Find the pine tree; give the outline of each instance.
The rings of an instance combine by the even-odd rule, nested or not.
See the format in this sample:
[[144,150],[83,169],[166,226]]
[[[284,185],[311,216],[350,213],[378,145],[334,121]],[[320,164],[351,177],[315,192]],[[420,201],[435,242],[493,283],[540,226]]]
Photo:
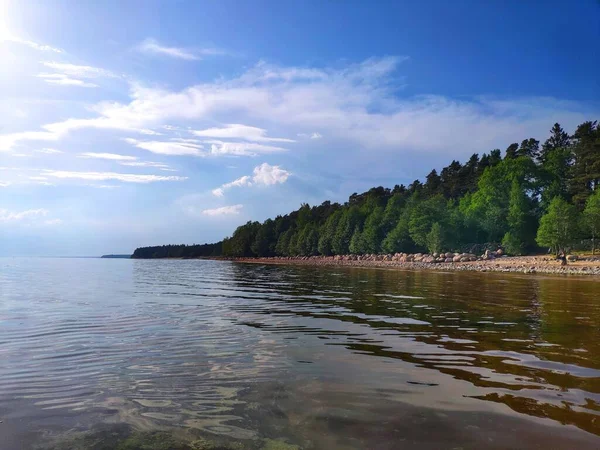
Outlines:
[[573,202],[582,210],[587,199],[600,183],[600,128],[596,121],[589,121],[579,125],[573,137],[574,141],[573,151],[574,155],[573,176],[571,184],[571,191],[573,198]]
[[550,129],[551,134],[550,138],[547,139],[542,146],[540,157],[540,161],[543,165],[551,151],[561,148],[565,149],[571,147],[571,139],[568,133],[565,132],[559,123],[555,123],[551,130]]

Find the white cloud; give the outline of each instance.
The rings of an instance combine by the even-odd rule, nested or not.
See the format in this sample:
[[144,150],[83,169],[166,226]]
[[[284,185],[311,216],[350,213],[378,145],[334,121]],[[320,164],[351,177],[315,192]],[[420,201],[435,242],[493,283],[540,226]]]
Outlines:
[[170,155],[181,155],[202,156],[202,145],[190,143],[162,141],[142,141],[131,138],[126,138],[125,141],[130,144],[142,149],[147,150],[155,154]]
[[11,185],[13,183],[6,181],[0,181],[0,187],[7,187]]
[[212,216],[235,215],[239,214],[244,205],[238,204],[236,205],[227,206],[211,209],[206,209],[202,211],[202,215]]
[[67,171],[45,170],[43,172],[44,176],[52,177],[62,179],[79,179],[93,181],[99,181],[114,180],[133,183],[148,183],[162,181],[182,181],[187,179],[187,177],[173,176],[146,175],[128,174],[109,172],[89,172]]
[[0,209],[0,224],[24,226],[52,226],[61,224],[63,220],[56,218],[47,218],[49,211],[43,207],[38,209],[32,209],[21,211],[12,211],[5,209]]
[[156,162],[146,161],[136,161],[130,162],[124,161],[126,162],[120,162],[118,163],[125,166],[140,167],[148,167],[157,168],[161,170],[168,171],[176,171],[176,169],[172,169],[171,167],[166,164]]
[[140,134],[147,135],[163,135],[163,133],[157,132],[153,130],[149,129],[141,129],[139,130],[138,130]]
[[34,181],[44,181],[48,180],[48,178],[44,176],[32,176],[28,177],[28,179]]
[[49,154],[58,154],[65,153],[62,151],[57,149],[51,148],[44,148],[42,149],[36,150],[34,151],[38,153]]
[[12,42],[27,46],[33,49],[41,51],[47,51],[57,53],[65,53],[62,49],[39,43],[21,38],[12,34],[6,30],[2,30],[3,32],[0,36],[0,43],[5,42]]
[[212,146],[210,152],[213,155],[251,156],[257,156],[258,154],[278,152],[286,151],[286,149],[281,147],[254,143],[227,142],[214,140],[204,141]]
[[40,209],[33,209],[17,212],[12,212],[6,209],[0,209],[0,223],[16,222],[36,218],[43,217],[48,214],[48,210],[42,208]]
[[267,130],[261,128],[239,124],[228,124],[224,127],[220,128],[211,128],[203,130],[198,130],[192,131],[192,134],[202,137],[225,139],[240,139],[257,142],[285,142],[290,143],[295,141],[291,139],[283,138],[274,138],[266,136]]
[[316,132],[312,132],[314,133],[298,133],[297,136],[306,139],[311,139],[315,140],[320,139],[323,137],[320,133]]
[[143,52],[148,53],[163,55],[179,59],[187,60],[192,61],[202,59],[198,55],[191,51],[183,48],[173,47],[169,47],[159,44],[155,39],[148,38],[141,43],[137,49]]
[[133,161],[137,160],[137,157],[118,154],[108,153],[103,153],[85,152],[87,153],[82,153],[77,156],[80,158],[103,159],[118,161]]
[[[200,84],[177,91],[132,85],[129,102],[100,102],[90,109],[96,115],[89,118],[73,118],[45,125],[38,131],[28,131],[0,136],[0,150],[10,149],[19,142],[29,140],[58,140],[71,131],[89,128],[135,132],[160,126],[169,131],[184,130],[186,123],[219,119],[231,124],[218,128],[201,129],[196,132],[207,134],[203,143],[128,139],[129,144],[160,154],[171,155],[251,155],[284,150],[280,145],[264,145],[272,142],[266,133],[267,124],[277,124],[277,135],[294,136],[301,130],[316,130],[305,137],[315,139],[314,147],[319,149],[321,133],[327,136],[327,149],[323,148],[319,155],[337,164],[352,164],[362,167],[368,162],[390,171],[392,157],[397,161],[406,154],[427,153],[445,158],[451,150],[455,158],[467,157],[474,152],[483,152],[531,136],[543,139],[552,123],[558,122],[571,131],[577,124],[598,114],[582,104],[545,98],[518,98],[498,100],[484,97],[458,100],[439,96],[403,96],[399,94],[396,70],[404,58],[370,58],[362,63],[333,68],[281,67],[260,63],[239,77]],[[246,142],[230,142],[226,139],[238,139]],[[234,125],[251,123],[259,126]]]
[[52,61],[43,61],[42,64],[46,67],[62,74],[79,78],[87,78],[110,77],[115,77],[116,75],[109,71],[104,69],[90,66],[56,62]]
[[90,184],[88,185],[95,188],[104,189],[113,189],[121,187],[117,185],[109,185],[99,184],[101,185],[95,184]]
[[59,135],[51,132],[43,131],[28,131],[26,132],[21,132],[8,134],[4,135],[0,135],[0,151],[7,151],[12,149],[15,144],[21,141],[54,141],[59,139]]
[[55,73],[41,73],[36,76],[43,79],[48,83],[51,84],[68,86],[89,87],[98,87],[98,84],[91,83],[78,79],[73,78],[65,74]]
[[268,185],[281,184],[286,182],[291,173],[285,170],[280,168],[280,166],[272,166],[267,163],[264,163],[254,169],[252,179],[254,183],[259,184]]
[[264,163],[259,166],[255,167],[253,171],[253,176],[243,176],[231,182],[223,184],[222,186],[211,191],[214,196],[220,197],[224,196],[225,191],[233,187],[250,187],[254,185],[267,185],[281,184],[286,182],[291,173],[283,169],[279,166],[272,166],[267,163]]

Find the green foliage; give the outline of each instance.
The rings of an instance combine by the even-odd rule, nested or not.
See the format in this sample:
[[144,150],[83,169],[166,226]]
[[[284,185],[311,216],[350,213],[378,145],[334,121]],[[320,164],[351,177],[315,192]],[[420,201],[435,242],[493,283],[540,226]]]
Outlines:
[[586,206],[583,212],[583,227],[584,229],[592,239],[592,250],[595,254],[595,243],[596,239],[600,234],[600,187],[590,196],[586,202]]
[[396,225],[386,236],[382,243],[382,250],[387,253],[410,252],[416,247],[410,236],[409,229],[409,211],[406,211],[399,219]]
[[409,221],[409,234],[414,243],[421,247],[427,247],[428,243],[428,235],[434,223],[444,223],[446,220],[446,201],[441,194],[419,203],[419,208],[412,209]]
[[513,179],[510,192],[508,213],[507,220],[509,230],[503,237],[503,244],[509,254],[518,255],[524,254],[527,248],[531,246],[533,242],[537,225],[535,218],[531,217],[532,205],[532,201],[525,193],[516,179]]
[[444,244],[443,229],[441,225],[436,221],[432,226],[427,236],[427,247],[430,253],[437,253],[441,252],[444,248]]
[[587,199],[600,184],[600,127],[596,121],[589,121],[579,125],[573,137],[574,143],[573,149],[574,163],[572,171],[572,179],[570,184],[573,203],[582,210]]
[[502,245],[507,254],[517,256],[523,254],[524,250],[524,246],[522,240],[513,233],[509,231],[505,233],[505,234],[502,240]]
[[317,206],[303,204],[296,210],[261,223],[249,222],[237,228],[231,236],[218,243],[198,246],[178,245],[135,249],[133,258],[220,256],[295,256],[410,252],[426,250],[460,250],[478,244],[502,242],[509,254],[523,254],[534,249],[536,243],[564,250],[577,236],[577,225],[570,217],[585,209],[582,223],[583,237],[595,239],[599,232],[600,202],[600,127],[597,122],[590,121],[579,125],[572,137],[556,123],[550,131],[550,136],[541,147],[537,139],[531,138],[509,145],[504,156],[498,148],[481,155],[474,154],[464,163],[454,160],[439,170],[431,170],[424,181],[416,180],[407,186],[397,185],[390,189],[379,186],[362,193],[353,193],[344,204],[325,202]]
[[539,228],[537,232],[537,241],[539,245],[549,247],[559,254],[561,252],[566,253],[570,246],[578,236],[578,212],[575,206],[567,202],[560,197],[556,197],[551,202],[549,206],[548,211],[541,219]]
[[359,210],[357,206],[352,206],[343,211],[335,231],[332,241],[332,252],[339,255],[348,254],[351,239],[356,229],[362,225],[362,218]]

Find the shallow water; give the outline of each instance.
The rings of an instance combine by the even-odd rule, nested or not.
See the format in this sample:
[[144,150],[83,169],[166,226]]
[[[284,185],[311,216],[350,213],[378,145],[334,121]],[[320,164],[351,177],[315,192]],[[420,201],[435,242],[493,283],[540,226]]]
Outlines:
[[590,278],[527,276],[508,274],[449,273],[326,267],[272,266],[193,260],[19,259],[0,258],[0,449],[143,448],[131,440],[150,436],[157,448],[181,448],[164,442],[173,437],[182,448],[322,449],[473,448],[600,448],[600,281]]

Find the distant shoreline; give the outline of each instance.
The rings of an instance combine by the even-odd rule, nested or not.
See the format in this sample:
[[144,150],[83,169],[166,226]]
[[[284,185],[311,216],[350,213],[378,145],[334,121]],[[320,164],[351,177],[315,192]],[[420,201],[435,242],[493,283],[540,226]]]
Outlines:
[[561,266],[560,262],[549,256],[538,256],[505,257],[488,260],[437,263],[425,262],[409,262],[382,260],[362,260],[352,259],[348,256],[336,257],[332,256],[292,257],[213,257],[171,258],[155,258],[159,259],[196,259],[226,261],[254,264],[289,265],[328,266],[337,266],[367,268],[371,267],[404,270],[466,271],[479,272],[499,272],[503,273],[585,275],[600,276],[600,257],[596,260],[582,260],[570,263],[566,266]]

